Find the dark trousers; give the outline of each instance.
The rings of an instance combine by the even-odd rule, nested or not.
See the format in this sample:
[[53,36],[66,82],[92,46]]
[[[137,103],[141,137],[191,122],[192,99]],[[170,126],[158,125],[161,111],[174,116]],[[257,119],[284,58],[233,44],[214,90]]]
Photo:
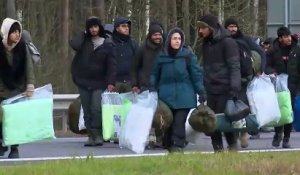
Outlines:
[[[224,112],[228,98],[229,100],[229,95],[225,94],[226,95],[215,95],[209,94],[207,100],[207,105],[216,113],[224,113]],[[215,150],[216,149],[222,149],[223,147],[222,137],[222,133],[218,131],[217,131],[211,134],[211,136],[212,144]],[[225,137],[228,144],[229,145],[237,144],[236,143],[237,141],[236,134],[232,132],[225,132]]]
[[99,130],[98,134],[99,133],[102,132],[102,117],[101,98],[102,90],[98,89],[99,90],[91,90],[80,88],[78,88],[79,90],[80,97],[83,110],[84,113],[84,117],[85,125],[88,131],[95,130]]
[[173,147],[171,146],[177,147],[184,148],[186,139],[185,126],[186,121],[188,113],[189,113],[190,109],[171,109],[173,114],[173,119],[172,124],[168,131],[165,134],[164,141],[164,145],[166,148]]

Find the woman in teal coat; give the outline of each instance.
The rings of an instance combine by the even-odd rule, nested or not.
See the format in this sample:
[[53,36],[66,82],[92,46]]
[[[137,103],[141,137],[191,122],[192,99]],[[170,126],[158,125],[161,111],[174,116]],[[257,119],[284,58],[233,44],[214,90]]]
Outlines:
[[173,115],[173,122],[171,127],[167,134],[165,146],[172,152],[181,152],[184,147],[186,138],[185,133],[185,124],[187,116],[191,108],[195,108],[197,104],[197,99],[196,94],[200,95],[198,101],[202,102],[206,101],[206,94],[204,89],[202,72],[196,61],[196,56],[190,49],[185,46],[184,42],[185,38],[182,30],[178,28],[172,28],[168,34],[164,49],[160,53],[154,65],[150,80],[152,87],[156,89],[158,93],[159,99],[166,103],[172,111]]

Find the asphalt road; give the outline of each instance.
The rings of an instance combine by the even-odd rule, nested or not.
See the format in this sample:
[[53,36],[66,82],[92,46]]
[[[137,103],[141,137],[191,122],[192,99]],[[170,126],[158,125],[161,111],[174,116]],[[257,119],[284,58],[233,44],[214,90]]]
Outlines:
[[[40,160],[61,159],[78,157],[82,157],[90,155],[97,157],[103,157],[126,156],[140,156],[135,153],[127,149],[123,148],[122,149],[116,144],[110,143],[106,143],[100,147],[84,147],[83,144],[87,137],[73,137],[71,138],[59,138],[51,140],[47,140],[28,144],[20,145],[19,149],[21,158],[17,161],[25,160],[29,161],[34,160]],[[260,139],[256,140],[249,140],[249,147],[246,149],[239,149],[242,150],[250,150],[278,151],[285,150],[280,148],[279,146],[279,150],[271,145],[273,133],[261,133]],[[190,143],[185,149],[186,152],[209,152],[213,151],[210,138],[204,135],[201,135],[200,140],[200,144],[195,145]],[[300,133],[292,133],[291,139],[291,143],[292,147],[290,151],[300,151]],[[168,152],[162,149],[154,149],[152,150],[145,150],[145,154],[156,155],[165,154]],[[8,153],[6,153],[4,157],[0,157],[0,165],[7,161],[13,161],[6,158]],[[228,146],[224,140],[224,147]]]

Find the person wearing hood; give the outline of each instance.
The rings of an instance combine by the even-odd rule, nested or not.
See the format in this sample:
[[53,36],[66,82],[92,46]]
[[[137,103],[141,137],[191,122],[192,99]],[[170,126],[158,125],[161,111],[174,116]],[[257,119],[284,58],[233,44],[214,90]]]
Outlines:
[[[256,68],[259,70],[256,72],[254,72],[250,74],[250,76],[242,77],[242,81],[241,88],[242,88],[239,94],[239,99],[243,101],[244,103],[249,104],[248,101],[246,93],[248,83],[252,80],[254,74],[258,75],[262,73],[264,71],[264,67],[266,62],[266,57],[264,52],[260,46],[250,37],[243,34],[243,33],[240,29],[240,27],[237,20],[233,18],[229,18],[225,20],[225,24],[224,26],[230,33],[232,38],[236,41],[240,48],[243,48],[244,53],[240,53],[242,60],[245,53],[251,56],[253,56],[252,52],[254,51],[258,53],[260,56],[260,68]],[[247,132],[241,132],[240,137],[240,143],[242,148],[247,148],[248,146],[248,136]],[[257,137],[258,133],[253,133],[251,134]],[[248,65],[251,66],[252,68],[252,65]]]
[[[197,22],[198,26],[198,33],[201,38],[203,38],[203,42],[201,50],[202,58],[203,58],[202,62],[204,69],[204,80],[205,88],[207,92],[207,105],[216,113],[224,113],[225,107],[228,100],[233,99],[237,97],[238,93],[241,89],[241,78],[240,67],[239,54],[238,47],[236,43],[230,36],[227,30],[219,24],[217,17],[210,15],[206,15],[201,17],[199,21]],[[222,133],[217,131],[211,134],[212,144],[215,152],[223,151]],[[225,135],[228,145],[229,150],[237,150],[237,141],[235,133],[227,132]]]
[[[271,48],[267,54],[267,64],[265,74],[273,74],[278,75],[283,73],[288,75],[288,89],[290,90],[292,105],[294,109],[294,101],[295,97],[300,90],[300,76],[299,71],[300,67],[300,48],[297,44],[298,40],[292,36],[290,30],[286,27],[279,27],[277,31],[277,38],[275,39]],[[292,130],[292,123],[283,126],[275,127],[275,134],[272,142],[272,146],[279,147],[282,140],[282,148],[290,148],[291,146],[289,142],[290,138],[290,134]]]
[[73,81],[78,88],[84,114],[84,120],[88,135],[88,139],[84,146],[99,146],[103,145],[101,112],[101,95],[106,89],[110,92],[114,90],[116,75],[116,62],[112,44],[105,42],[106,36],[103,27],[99,18],[93,16],[86,19],[86,27],[85,31],[80,33],[70,41],[70,46],[74,49],[76,53],[72,62],[71,71]]
[[130,34],[131,30],[131,21],[128,19],[124,17],[116,17],[114,21],[114,30],[113,32],[111,41],[114,46],[114,51],[116,52],[117,70],[117,74],[116,91],[120,93],[132,91],[130,80],[130,72],[131,64],[136,53],[138,48],[138,45],[136,41],[132,38]]
[[165,137],[164,146],[171,152],[182,152],[185,145],[186,138],[185,129],[185,123],[189,112],[191,108],[195,108],[197,104],[197,93],[199,97],[198,101],[202,102],[206,101],[206,94],[204,89],[202,73],[201,69],[197,63],[195,54],[186,47],[184,46],[185,38],[183,31],[178,28],[173,28],[168,33],[164,49],[159,54],[155,61],[150,78],[151,90],[157,89],[159,99],[169,106],[173,114],[173,121],[171,126]]
[[[22,34],[22,26],[20,22],[16,20],[9,18],[5,18],[1,26],[1,33],[0,40],[1,38],[0,49],[0,102],[6,99],[14,96],[23,92],[26,92],[23,94],[29,97],[33,96],[35,76],[34,75],[33,64],[30,53],[28,51],[25,42],[21,36]],[[12,145],[8,158],[19,158],[18,145]],[[1,142],[0,145],[0,156],[3,156],[8,149],[8,147],[3,147]],[[1,141],[3,137],[2,128],[2,123],[0,123],[0,137]]]

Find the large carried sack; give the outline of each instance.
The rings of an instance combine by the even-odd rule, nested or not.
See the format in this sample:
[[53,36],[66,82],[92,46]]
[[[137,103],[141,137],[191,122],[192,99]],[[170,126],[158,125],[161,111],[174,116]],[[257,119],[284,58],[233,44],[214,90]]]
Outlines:
[[300,96],[296,96],[294,106],[294,118],[293,125],[294,129],[298,132],[300,132]]
[[259,126],[255,116],[256,115],[250,114],[245,118],[240,121],[235,121],[233,122],[223,113],[220,114],[216,114],[217,124],[216,130],[220,131],[221,132],[238,132],[242,131],[253,132],[257,132],[258,130],[258,126]]
[[224,112],[227,117],[232,121],[237,121],[246,117],[250,114],[250,110],[249,106],[244,103],[243,101],[239,100],[228,100],[226,104],[225,110]]
[[216,119],[214,111],[210,109],[207,105],[201,104],[191,113],[191,115],[189,119],[188,118],[189,123],[193,129],[199,132],[210,133],[214,132],[216,128]]
[[173,114],[171,110],[163,101],[159,100],[158,99],[158,103],[156,111],[155,111],[153,120],[152,127],[161,130],[165,130],[169,129],[172,123],[173,119]]
[[3,115],[3,120],[2,124],[3,130],[3,145],[12,145],[28,143],[37,141],[45,139],[55,138],[54,134],[53,121],[53,95],[51,83],[47,85],[36,89],[35,89],[32,97],[26,97],[21,94],[3,101],[2,103]]
[[85,134],[87,133],[86,129],[79,129],[79,126],[80,116],[82,117],[82,121],[83,119],[83,115],[81,116],[81,108],[81,104],[80,97],[79,97],[73,101],[70,105],[68,111],[68,124],[69,128],[73,133],[78,134]]
[[293,121],[293,113],[291,100],[291,96],[290,92],[288,88],[288,75],[286,74],[281,74],[277,76],[276,75],[275,85],[275,89],[277,96],[279,107],[281,115],[280,120],[276,123],[275,121],[267,125],[269,126],[280,126],[294,122]]
[[192,113],[195,109],[194,107],[193,110],[192,108],[188,114],[187,119],[185,124],[186,140],[187,142],[195,144],[199,144],[204,143],[200,141],[202,141],[201,134],[200,132],[194,130],[191,126],[189,122],[189,118],[190,118]]
[[143,93],[137,94],[133,102],[127,117],[124,125],[122,126],[121,133],[119,140],[119,144],[120,148],[125,147],[137,153],[143,153],[146,145],[147,145],[147,139],[149,135],[153,119],[154,113],[157,107],[157,102],[158,100],[157,93],[155,92],[144,91]]
[[274,122],[278,122],[281,116],[279,107],[276,93],[274,87],[268,75],[262,75],[254,78],[250,83],[247,88],[247,97],[249,102],[251,113],[256,115],[257,121],[259,125],[259,127],[261,127],[270,123]]
[[124,123],[127,115],[131,106],[131,102],[129,99],[123,98],[122,97],[119,93],[115,93],[105,92],[102,95],[102,129],[103,139],[106,140],[115,139],[119,138],[121,127]]

